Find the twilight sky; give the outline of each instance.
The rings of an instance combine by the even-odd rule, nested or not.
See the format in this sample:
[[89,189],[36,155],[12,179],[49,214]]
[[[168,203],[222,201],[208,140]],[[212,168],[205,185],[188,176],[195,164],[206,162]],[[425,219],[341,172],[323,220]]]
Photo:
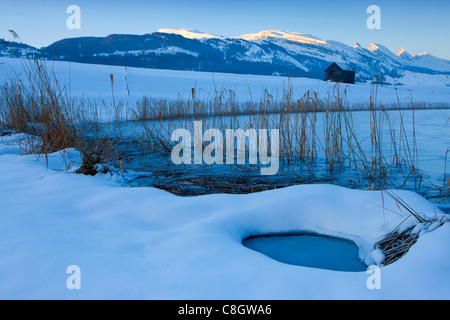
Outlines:
[[[371,42],[383,44],[395,53],[400,46],[412,54],[427,52],[450,61],[450,0],[444,0],[300,0],[147,0],[84,0],[80,1],[74,0],[0,0],[0,39],[13,40],[8,30],[13,29],[18,33],[23,42],[39,47],[46,46],[55,41],[65,38],[85,36],[104,36],[115,33],[134,34],[152,33],[161,28],[187,28],[224,36],[236,36],[271,29],[308,33],[324,40],[337,40],[352,46],[356,42],[367,48]],[[68,5],[78,5],[81,10],[81,30],[69,30],[66,26],[66,21],[69,16],[66,12]],[[378,5],[381,10],[381,30],[369,30],[366,26],[366,22],[370,15],[366,12],[368,5]]]

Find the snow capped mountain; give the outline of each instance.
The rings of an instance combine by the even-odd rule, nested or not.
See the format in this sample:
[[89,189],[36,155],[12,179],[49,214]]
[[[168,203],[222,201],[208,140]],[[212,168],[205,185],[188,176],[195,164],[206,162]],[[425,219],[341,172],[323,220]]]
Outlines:
[[356,71],[356,81],[371,81],[377,77],[383,81],[387,79],[401,79],[406,73],[450,75],[450,62],[425,53],[413,56],[401,48],[395,54],[381,44],[372,44],[367,48],[362,47],[359,43],[349,46],[341,42],[329,40],[324,41],[312,35],[295,32],[287,32],[276,30],[269,30],[229,38],[189,29],[161,29],[154,33],[142,35],[112,35],[105,37],[88,37],[64,39],[56,42],[47,47],[39,49],[16,43],[9,51],[5,45],[0,46],[0,55],[9,56],[31,55],[46,59],[62,60],[97,64],[122,65],[148,68],[265,75],[278,75],[324,79],[324,71],[331,63],[336,62],[344,69]]
[[376,56],[383,57],[383,56],[387,56],[390,58],[395,60],[396,59],[396,55],[387,48],[384,46],[380,44],[375,44],[371,43],[368,49],[370,51]]

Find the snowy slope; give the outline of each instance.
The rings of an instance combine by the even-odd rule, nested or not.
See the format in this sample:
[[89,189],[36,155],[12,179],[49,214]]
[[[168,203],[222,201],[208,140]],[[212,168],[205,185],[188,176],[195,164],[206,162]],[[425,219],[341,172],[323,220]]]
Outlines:
[[170,29],[160,29],[156,32],[162,33],[175,34],[180,35],[186,38],[193,39],[203,39],[208,38],[206,39],[213,38],[222,38],[222,37],[211,34],[206,33],[195,30],[187,29],[172,29],[168,28]]
[[441,70],[450,71],[450,61],[436,57],[428,53],[421,53],[421,54],[413,56],[413,58],[417,63],[419,65],[423,65],[427,66],[431,69],[436,70]]
[[0,57],[27,57],[32,58],[36,57],[41,54],[40,53],[38,49],[24,44],[12,41],[4,41],[6,40],[0,38]]
[[286,32],[275,30],[267,30],[254,34],[250,34],[242,35],[237,38],[248,40],[254,40],[270,38],[280,38],[296,42],[302,43],[315,44],[319,44],[326,45],[326,42],[311,35],[294,32]]
[[[359,246],[361,258],[369,259],[374,241],[397,226],[406,217],[393,201],[382,197],[380,192],[351,190],[329,185],[306,185],[246,195],[217,195],[183,198],[152,188],[122,188],[120,176],[99,175],[94,177],[82,176],[64,172],[67,165],[58,153],[49,155],[49,170],[44,158],[37,160],[35,156],[21,156],[17,146],[7,146],[18,136],[0,138],[0,243],[0,299],[450,299],[448,264],[450,260],[450,252],[447,247],[450,229],[447,224],[431,232],[423,233],[407,255],[397,262],[381,269],[381,290],[369,290],[366,284],[370,275],[364,272],[339,272],[283,264],[242,246],[241,241],[247,236],[277,232],[312,231],[353,240]],[[433,217],[443,215],[431,203],[411,192],[395,192],[422,215]],[[75,264],[81,269],[81,290],[68,290],[66,268]],[[67,149],[66,160],[77,162],[77,152]],[[414,219],[409,218],[405,225],[415,225]]]

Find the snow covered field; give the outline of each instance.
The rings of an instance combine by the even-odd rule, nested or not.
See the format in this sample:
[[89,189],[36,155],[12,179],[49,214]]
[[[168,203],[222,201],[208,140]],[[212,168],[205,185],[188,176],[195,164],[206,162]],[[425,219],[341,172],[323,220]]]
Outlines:
[[[402,259],[381,269],[381,289],[368,289],[367,282],[371,274],[364,272],[341,272],[284,264],[243,246],[242,241],[249,236],[277,233],[298,232],[316,233],[351,240],[358,246],[360,259],[369,266],[379,263],[379,250],[373,250],[374,243],[400,225],[404,228],[416,226],[418,222],[391,198],[378,191],[352,190],[327,184],[305,185],[245,195],[220,194],[194,197],[181,197],[150,187],[129,187],[126,181],[135,173],[129,172],[123,177],[118,174],[99,174],[93,177],[73,173],[81,164],[80,154],[74,148],[45,156],[27,155],[18,143],[25,135],[0,136],[0,299],[279,299],[450,299],[449,248],[450,225],[437,223],[419,225],[416,229],[420,234],[419,240]],[[175,99],[179,96],[188,99],[193,87],[198,88],[201,97],[207,97],[216,89],[226,88],[234,90],[239,100],[259,100],[265,89],[280,97],[288,84],[286,78],[128,68],[52,61],[49,65],[54,70],[59,80],[66,84],[75,97],[112,100],[110,74],[114,75],[114,95],[116,100],[135,102],[144,95]],[[399,87],[400,100],[407,102],[412,93],[415,102],[450,103],[450,81],[444,76],[418,78],[412,75],[399,81],[407,85]],[[440,175],[447,139],[441,132],[447,128],[442,122],[433,131],[433,118],[424,116],[421,123],[433,140],[433,144],[421,145],[424,140],[419,140],[419,148],[427,151],[425,166],[439,167],[435,174]],[[397,195],[423,217],[445,221],[447,217],[429,201],[410,191],[394,191]],[[324,97],[331,93],[334,84],[312,79],[294,78],[289,81],[300,97],[308,90],[314,90]],[[350,85],[348,98],[351,103],[368,103],[370,96],[370,84]],[[0,58],[0,83],[13,71],[22,72],[22,60]],[[66,284],[68,277],[67,268],[73,265],[79,266],[81,273],[81,289],[69,290]],[[395,87],[379,87],[378,101],[386,103],[397,101]]]
[[[352,240],[358,245],[360,257],[368,264],[375,263],[372,248],[375,241],[398,226],[407,216],[392,199],[382,196],[380,192],[351,190],[329,185],[306,185],[246,195],[217,195],[183,198],[152,188],[128,188],[121,185],[122,177],[107,174],[90,177],[70,173],[79,161],[76,150],[67,150],[66,163],[59,153],[49,155],[47,170],[45,157],[38,159],[33,155],[22,155],[19,147],[13,144],[21,135],[1,137],[0,150],[0,298],[39,299],[51,298],[72,299],[112,298],[193,299],[450,299],[450,286],[448,239],[450,235],[449,224],[424,226],[419,240],[401,260],[380,269],[381,289],[368,289],[367,282],[371,274],[364,272],[340,272],[283,264],[243,246],[241,241],[248,236],[268,233],[308,231]],[[432,218],[441,218],[443,213],[426,200],[411,192],[397,190],[398,195],[420,214]],[[81,290],[69,290],[66,286],[69,265],[78,265],[81,272]],[[404,228],[418,222],[410,217],[403,224]],[[71,169],[66,173],[67,159],[74,160]]]

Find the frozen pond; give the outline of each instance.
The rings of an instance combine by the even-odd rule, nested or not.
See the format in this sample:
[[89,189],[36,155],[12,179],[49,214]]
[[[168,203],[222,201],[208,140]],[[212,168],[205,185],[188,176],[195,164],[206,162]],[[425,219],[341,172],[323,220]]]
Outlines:
[[368,266],[361,261],[358,254],[359,250],[355,243],[343,239],[316,235],[304,234],[289,234],[287,235],[277,235],[257,236],[248,238],[243,241],[243,245],[251,249],[259,252],[277,261],[288,264],[323,269],[352,272],[366,271]]

